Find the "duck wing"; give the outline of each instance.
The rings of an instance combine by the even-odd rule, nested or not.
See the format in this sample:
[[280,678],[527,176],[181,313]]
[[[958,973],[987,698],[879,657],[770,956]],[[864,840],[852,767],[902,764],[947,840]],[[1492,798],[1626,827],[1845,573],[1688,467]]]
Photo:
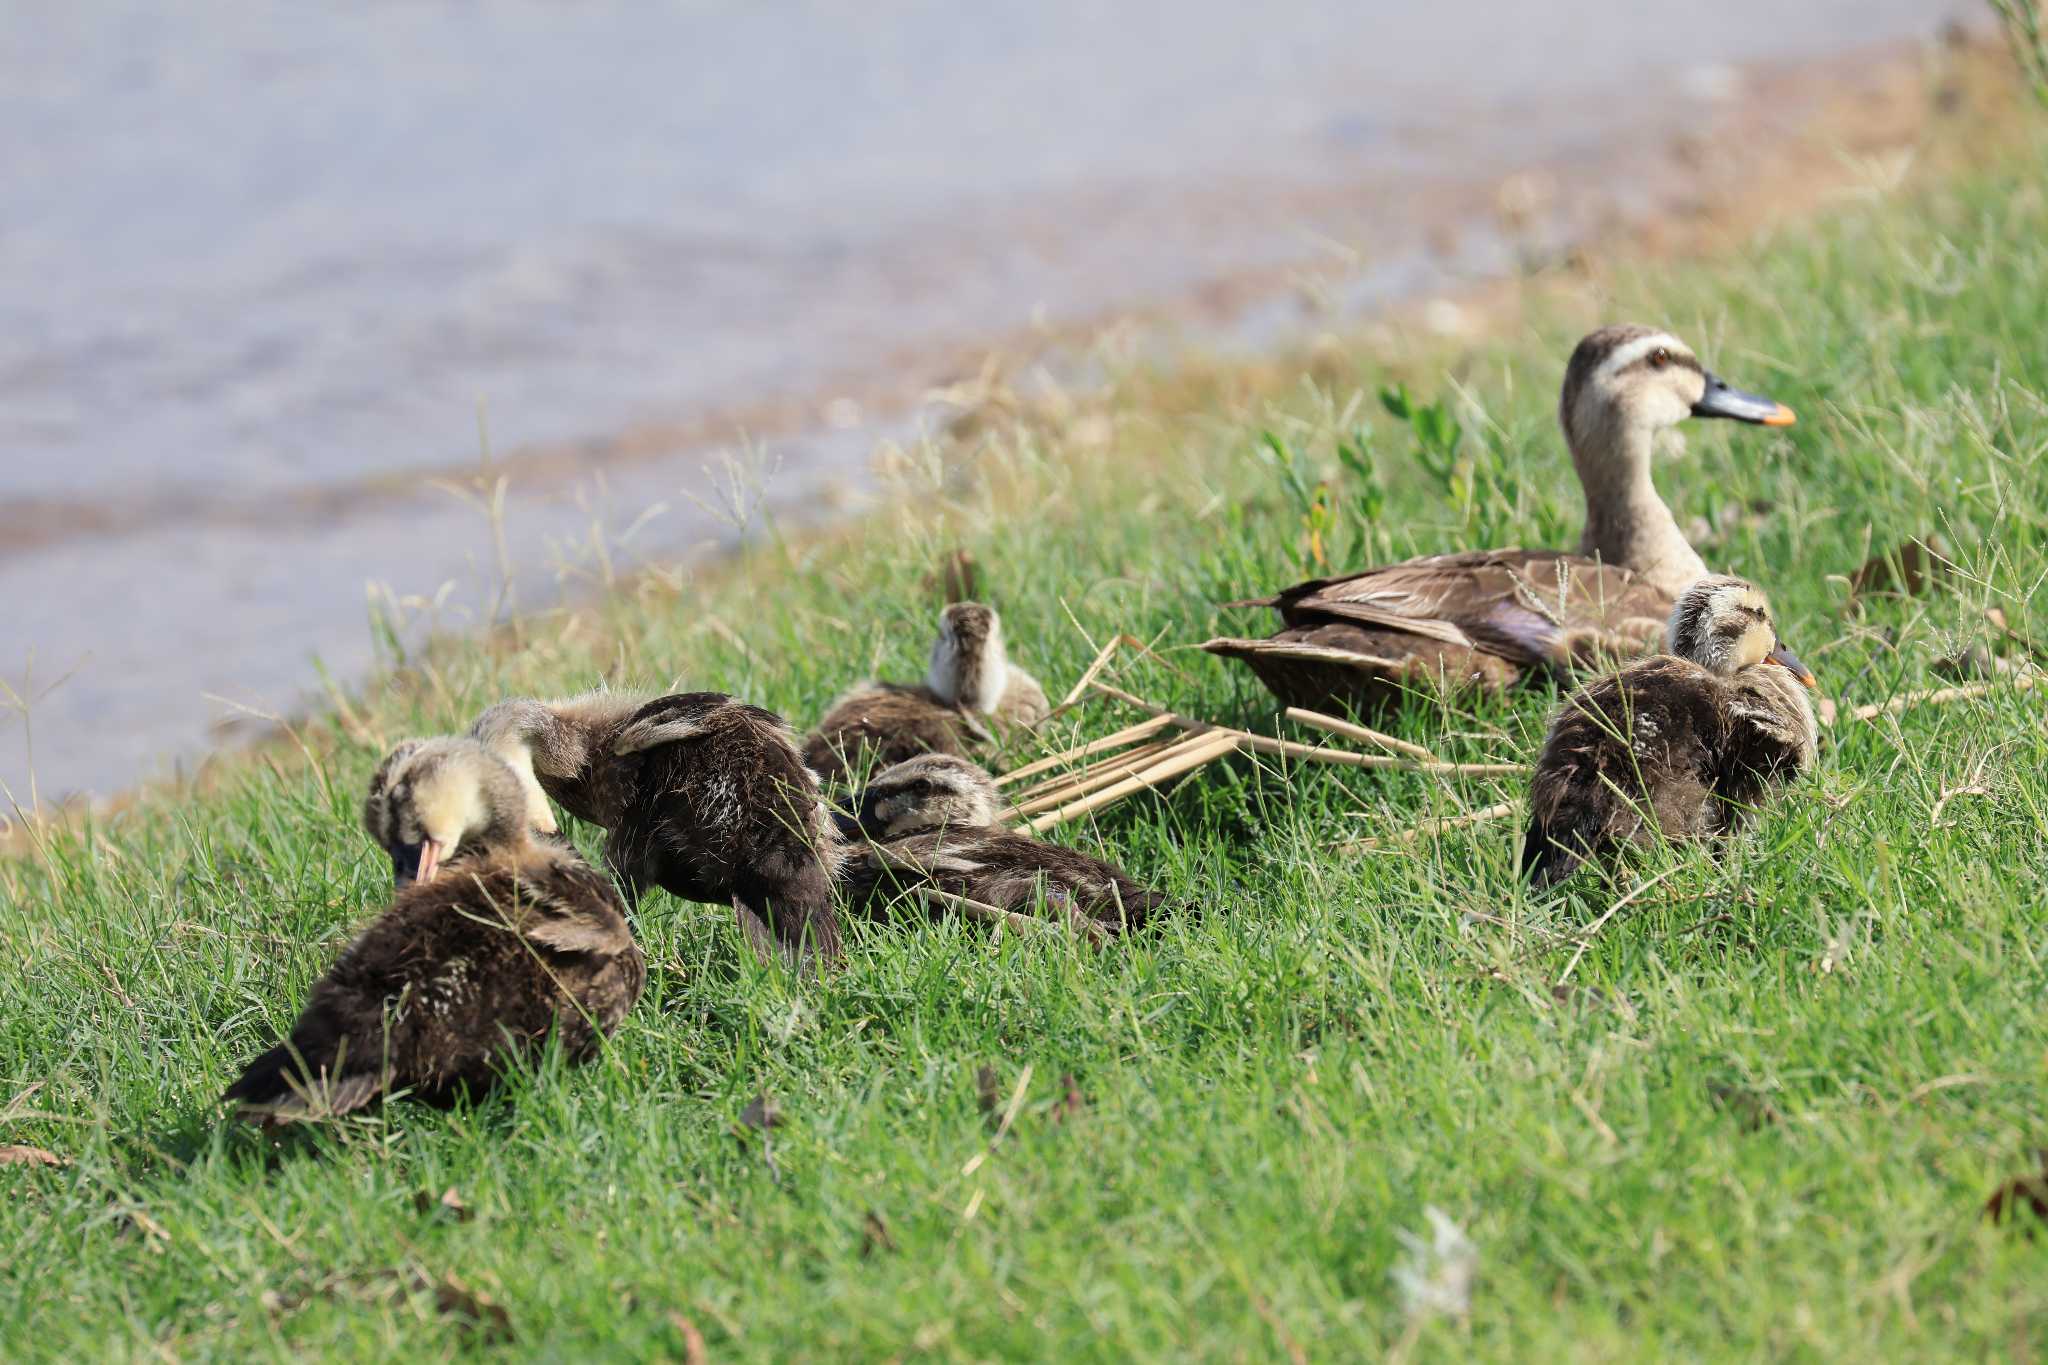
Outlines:
[[[608,882],[585,868],[602,919],[609,914],[624,937],[623,951],[596,955],[598,938],[556,931],[576,918],[555,913],[560,888],[530,883],[505,870],[455,866],[433,882],[408,888],[315,985],[288,1039],[256,1059],[225,1095],[250,1120],[269,1124],[336,1116],[364,1106],[390,1090],[411,1089],[432,1101],[463,1087],[488,1089],[504,1062],[560,1025],[573,1056],[587,1051],[590,1017],[607,1033],[638,994],[645,972]],[[595,981],[603,998],[583,999]],[[619,949],[615,936],[602,946]]]
[[1243,661],[1286,703],[1313,708],[1337,705],[1368,711],[1396,702],[1403,694],[1444,685],[1495,692],[1537,674],[1606,666],[1641,653],[1659,638],[1672,604],[1668,596],[1627,570],[1563,552],[1504,549],[1429,556],[1344,577],[1306,581],[1260,603],[1278,609],[1287,627],[1267,640],[1219,638],[1203,644],[1206,652]]
[[1341,622],[1404,634],[1492,654],[1524,667],[1571,667],[1609,640],[1619,641],[1627,652],[1644,635],[1655,636],[1670,612],[1671,600],[1627,570],[1571,553],[1509,549],[1432,555],[1336,579],[1317,580],[1292,587],[1271,600],[1289,628]]

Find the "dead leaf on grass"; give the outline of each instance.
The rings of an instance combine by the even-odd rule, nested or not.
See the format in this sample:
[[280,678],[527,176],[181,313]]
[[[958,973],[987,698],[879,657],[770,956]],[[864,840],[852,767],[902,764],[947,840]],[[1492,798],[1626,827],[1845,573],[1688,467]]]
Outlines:
[[0,1145],[0,1166],[15,1165],[50,1168],[60,1168],[70,1165],[69,1161],[46,1149],[27,1145]]
[[1744,1133],[1755,1133],[1780,1122],[1782,1116],[1771,1103],[1759,1093],[1746,1087],[1725,1083],[1713,1083],[1708,1087],[1710,1095],[1718,1107],[1735,1118]]
[[471,1288],[450,1272],[431,1285],[436,1309],[444,1315],[455,1319],[487,1340],[510,1341],[514,1335],[509,1314],[504,1307],[482,1292]]
[[[2038,1169],[2031,1173],[2014,1178],[1999,1186],[1984,1204],[1984,1216],[1997,1225],[2012,1220],[2029,1239],[2037,1236],[2038,1224],[2048,1221],[2048,1150],[2039,1150],[2034,1154]],[[2018,1217],[2022,1209],[2032,1217]]]
[[668,1322],[682,1340],[684,1365],[708,1365],[708,1351],[703,1335],[690,1319],[679,1312],[671,1311],[667,1314]]
[[886,1222],[878,1212],[871,1210],[864,1216],[861,1253],[864,1260],[879,1252],[895,1252],[897,1248]]
[[976,1087],[978,1107],[985,1118],[993,1120],[1000,1110],[1006,1097],[999,1074],[992,1066],[982,1065],[976,1071]]
[[1954,576],[1954,567],[1939,536],[1928,535],[1907,540],[1888,553],[1872,556],[1850,577],[1850,588],[1856,597],[1878,592],[1895,591],[1908,596],[1921,595],[1929,585],[1947,581]]
[[414,1207],[422,1216],[437,1213],[443,1214],[459,1222],[466,1222],[473,1218],[474,1214],[455,1188],[450,1186],[436,1199],[427,1190],[416,1191],[413,1197]]
[[1070,1073],[1063,1073],[1059,1080],[1060,1096],[1053,1102],[1048,1114],[1049,1121],[1056,1125],[1060,1125],[1078,1116],[1087,1105],[1087,1101],[1078,1086],[1076,1078]]

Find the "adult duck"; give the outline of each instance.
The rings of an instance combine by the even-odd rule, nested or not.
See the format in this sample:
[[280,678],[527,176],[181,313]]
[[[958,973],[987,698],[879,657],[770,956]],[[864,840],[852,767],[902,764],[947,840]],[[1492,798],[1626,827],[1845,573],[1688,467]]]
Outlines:
[[1579,342],[1567,364],[1558,415],[1584,496],[1587,517],[1577,552],[1512,548],[1431,555],[1342,577],[1308,581],[1251,604],[1277,608],[1286,628],[1268,639],[1218,638],[1202,646],[1210,653],[1244,661],[1288,705],[1374,709],[1414,689],[1445,686],[1495,691],[1535,678],[1641,654],[1656,642],[1679,594],[1708,571],[1653,484],[1653,452],[1659,433],[1693,416],[1769,426],[1790,426],[1795,414],[1780,402],[1732,387],[1708,371],[1685,343],[1664,330],[1617,324],[1594,331]]

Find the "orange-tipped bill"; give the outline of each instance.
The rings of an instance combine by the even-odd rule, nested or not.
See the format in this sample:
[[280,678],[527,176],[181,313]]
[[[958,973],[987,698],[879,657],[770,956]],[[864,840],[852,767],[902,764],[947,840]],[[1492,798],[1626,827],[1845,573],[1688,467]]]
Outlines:
[[1796,414],[1789,407],[1768,397],[1734,388],[1710,372],[1705,375],[1706,386],[1704,394],[1691,410],[1694,417],[1724,418],[1755,424],[1778,427],[1795,424]]
[[1817,687],[1817,679],[1810,669],[1792,652],[1781,645],[1768,652],[1766,661],[1788,669],[1801,684],[1810,689]]

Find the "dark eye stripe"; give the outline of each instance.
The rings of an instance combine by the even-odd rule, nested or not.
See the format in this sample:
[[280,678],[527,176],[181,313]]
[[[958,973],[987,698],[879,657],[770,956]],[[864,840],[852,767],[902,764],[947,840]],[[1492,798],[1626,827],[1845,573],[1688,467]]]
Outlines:
[[1653,363],[1654,356],[1645,356],[1624,368],[1623,373],[1643,371],[1682,369],[1704,375],[1704,368],[1696,358],[1674,352],[1669,354],[1665,364],[1660,367]]

